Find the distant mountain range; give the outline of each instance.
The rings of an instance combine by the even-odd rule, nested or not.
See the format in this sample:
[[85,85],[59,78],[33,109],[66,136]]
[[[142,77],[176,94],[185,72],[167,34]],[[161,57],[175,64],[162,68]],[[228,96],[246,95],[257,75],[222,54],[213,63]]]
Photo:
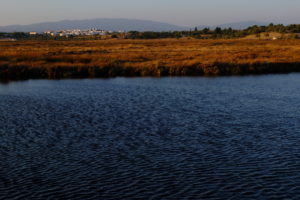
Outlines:
[[[126,31],[133,31],[131,30],[140,31],[173,31],[177,30],[179,31],[184,30],[188,30],[193,27],[178,26],[172,24],[154,21],[147,20],[125,19],[98,18],[100,19],[76,20],[67,20],[55,22],[48,22],[38,23],[27,25],[20,25],[0,26],[0,32],[28,32],[32,31],[41,32],[49,30],[54,30],[77,29],[86,29],[95,28],[104,30],[119,31],[119,30]],[[197,26],[199,30],[208,27],[212,29],[216,27],[226,28],[230,27],[234,29],[243,29],[253,25],[266,25],[270,23],[268,23],[253,21],[248,21],[244,22],[239,22],[235,23],[223,24],[216,26],[204,26],[206,25]]]
[[13,32],[17,31],[24,32],[28,32],[32,31],[41,32],[48,30],[55,30],[76,29],[86,29],[95,28],[105,30],[118,31],[122,30],[123,31],[163,31],[186,30],[190,29],[187,27],[179,26],[166,23],[159,22],[147,20],[125,19],[119,19],[101,18],[99,19],[77,20],[67,20],[55,22],[49,22],[39,23],[27,25],[20,25],[0,26],[0,32]]

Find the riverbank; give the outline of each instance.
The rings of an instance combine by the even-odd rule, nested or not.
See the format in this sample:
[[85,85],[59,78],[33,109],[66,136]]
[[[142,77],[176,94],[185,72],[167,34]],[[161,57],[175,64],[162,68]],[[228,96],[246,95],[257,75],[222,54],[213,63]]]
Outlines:
[[0,42],[0,79],[4,80],[33,79],[89,78],[124,76],[204,76],[237,75],[258,74],[279,73],[300,72],[300,40],[247,40],[243,39],[229,40],[206,40],[184,39],[140,40],[123,40],[113,40],[81,41],[32,41]]

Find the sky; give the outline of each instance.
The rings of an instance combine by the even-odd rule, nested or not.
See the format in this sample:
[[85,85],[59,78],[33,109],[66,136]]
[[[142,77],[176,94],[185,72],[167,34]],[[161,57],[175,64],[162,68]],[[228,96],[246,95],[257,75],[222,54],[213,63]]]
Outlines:
[[116,18],[121,18],[144,19],[165,22],[173,24],[187,26],[210,25],[216,25],[226,23],[245,21],[255,21],[281,23],[287,24],[294,23],[300,23],[300,0],[0,0],[0,26],[16,24],[29,24],[39,22],[58,21],[68,19]]

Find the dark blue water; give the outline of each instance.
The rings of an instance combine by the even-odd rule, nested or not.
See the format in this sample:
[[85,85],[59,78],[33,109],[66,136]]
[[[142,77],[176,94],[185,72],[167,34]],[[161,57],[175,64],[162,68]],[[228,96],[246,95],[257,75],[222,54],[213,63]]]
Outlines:
[[0,85],[0,199],[122,199],[300,199],[300,74],[245,77],[202,78],[121,78],[101,80],[67,80],[57,81],[41,80],[9,83]]

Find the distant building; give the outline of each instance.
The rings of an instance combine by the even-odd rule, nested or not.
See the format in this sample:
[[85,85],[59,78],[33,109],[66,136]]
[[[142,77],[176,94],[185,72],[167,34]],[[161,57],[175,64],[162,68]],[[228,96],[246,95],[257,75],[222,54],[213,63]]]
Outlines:
[[[51,31],[45,31],[44,34],[45,35],[57,36],[62,37],[74,36],[78,36],[82,35],[83,36],[100,35],[106,35],[113,32],[109,31],[107,31],[94,28],[92,29],[83,30],[77,29],[69,30]],[[122,32],[121,30],[120,32]]]
[[37,32],[29,32],[29,35],[33,35],[31,36],[36,35],[37,35]]
[[44,33],[45,35],[58,36],[62,37],[67,36],[84,36],[101,35],[106,35],[113,32],[110,31],[102,30],[94,28],[93,29],[83,30],[77,29],[69,30],[51,31],[45,31]]

